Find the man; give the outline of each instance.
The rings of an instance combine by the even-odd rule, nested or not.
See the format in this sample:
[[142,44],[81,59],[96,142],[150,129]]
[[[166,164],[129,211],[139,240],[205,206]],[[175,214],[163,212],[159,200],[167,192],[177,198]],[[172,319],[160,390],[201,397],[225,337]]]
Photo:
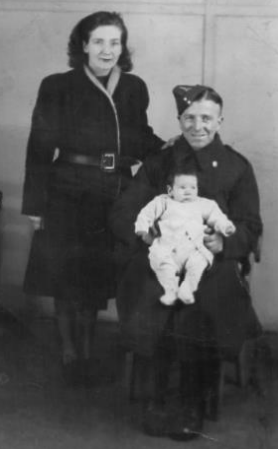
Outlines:
[[[206,398],[218,382],[221,356],[225,353],[237,354],[244,341],[260,334],[261,328],[251,304],[251,299],[239,273],[239,265],[256,247],[258,238],[263,230],[260,216],[258,190],[252,167],[246,158],[220,141],[219,132],[223,118],[222,114],[223,102],[219,94],[209,87],[197,85],[193,86],[178,86],[173,90],[178,112],[178,118],[182,134],[171,147],[147,159],[135,178],[131,186],[116,203],[111,219],[111,227],[118,241],[116,253],[120,267],[117,300],[120,322],[128,343],[141,362],[141,371],[146,374],[148,367],[154,371],[154,395],[151,402],[144,407],[144,428],[147,433],[153,435],[166,435],[177,440],[190,440],[199,435],[203,426]],[[166,192],[166,180],[170,171],[181,166],[194,170],[198,175],[200,196],[215,200],[223,211],[236,226],[236,231],[231,237],[226,238],[208,229],[204,241],[207,247],[215,256],[214,265],[203,274],[193,305],[186,305],[179,301],[172,306],[164,306],[159,300],[162,290],[149,266],[148,255],[148,246],[135,236],[134,223],[139,210],[156,195]],[[180,374],[179,397],[181,402],[173,418],[169,413],[167,388],[170,367],[174,357],[178,361]]]

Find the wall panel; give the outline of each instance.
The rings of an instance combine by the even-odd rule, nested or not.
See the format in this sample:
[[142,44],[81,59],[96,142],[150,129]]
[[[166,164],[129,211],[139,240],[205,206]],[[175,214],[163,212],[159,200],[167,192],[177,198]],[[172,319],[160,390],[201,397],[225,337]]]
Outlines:
[[215,17],[214,64],[212,68],[214,83],[226,99],[225,114],[226,123],[223,130],[223,135],[226,141],[231,143],[252,161],[255,169],[260,189],[262,212],[265,228],[263,246],[262,262],[256,270],[252,285],[256,307],[263,321],[276,328],[278,314],[276,277],[274,273],[277,268],[278,235],[275,224],[278,219],[278,200],[277,196],[278,186],[277,174],[278,168],[278,50],[278,15],[253,14],[249,10],[249,16],[221,15]]
[[[158,134],[165,138],[177,133],[176,113],[171,91],[174,85],[180,82],[189,83],[204,82],[214,86],[223,95],[225,102],[225,120],[223,130],[223,138],[248,157],[254,165],[262,197],[262,209],[265,226],[262,263],[255,268],[252,283],[256,307],[266,327],[278,327],[278,306],[276,300],[276,283],[278,242],[275,224],[278,215],[277,192],[278,84],[277,78],[278,60],[278,0],[116,0],[112,1],[68,0],[0,0],[0,54],[1,62],[0,85],[0,143],[1,147],[0,186],[4,193],[4,206],[1,217],[2,260],[1,285],[5,291],[0,298],[9,298],[4,287],[10,285],[20,291],[26,263],[31,231],[28,220],[20,214],[25,152],[31,116],[40,80],[49,73],[67,70],[66,46],[69,33],[76,22],[86,14],[98,9],[115,10],[123,13],[130,32],[130,40],[136,73],[145,79],[149,88],[151,101],[149,111],[150,122]],[[13,307],[21,307],[25,303],[19,300],[12,303]]]

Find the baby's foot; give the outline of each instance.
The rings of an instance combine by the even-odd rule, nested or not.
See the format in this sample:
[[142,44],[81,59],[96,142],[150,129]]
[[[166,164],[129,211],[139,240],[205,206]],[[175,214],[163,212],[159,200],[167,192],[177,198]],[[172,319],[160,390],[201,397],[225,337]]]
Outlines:
[[177,294],[175,292],[171,291],[167,292],[165,292],[165,294],[160,297],[160,302],[165,305],[169,306],[174,304],[177,299]]
[[195,301],[194,296],[192,292],[188,283],[187,282],[183,282],[180,286],[178,292],[178,298],[185,304],[193,304]]

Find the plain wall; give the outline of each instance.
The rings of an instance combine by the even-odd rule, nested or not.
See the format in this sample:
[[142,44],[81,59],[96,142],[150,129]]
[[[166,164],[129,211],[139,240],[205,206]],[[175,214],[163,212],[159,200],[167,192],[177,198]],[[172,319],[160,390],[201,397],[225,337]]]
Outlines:
[[199,0],[191,1],[151,0],[147,2],[137,0],[105,2],[67,0],[45,1],[41,0],[23,1],[0,1],[0,149],[1,153],[0,186],[4,194],[3,209],[1,213],[1,302],[13,310],[21,311],[38,303],[42,313],[48,313],[52,306],[51,300],[35,301],[22,295],[22,286],[32,231],[28,219],[20,214],[26,145],[32,112],[41,78],[51,73],[67,70],[67,42],[70,31],[79,19],[90,13],[101,9],[114,10],[122,12],[130,33],[130,46],[133,52],[134,72],[141,76],[148,84],[150,96],[149,119],[157,134],[166,139],[179,133],[172,90],[176,84],[206,83],[213,86],[222,94],[225,104],[222,138],[249,158],[255,169],[261,195],[262,214],[265,226],[261,264],[255,266],[252,275],[252,290],[256,309],[266,328],[276,329],[278,325],[278,302],[276,298],[276,274],[278,270],[278,239],[275,225],[278,216],[277,181],[278,65],[278,0],[229,0]]

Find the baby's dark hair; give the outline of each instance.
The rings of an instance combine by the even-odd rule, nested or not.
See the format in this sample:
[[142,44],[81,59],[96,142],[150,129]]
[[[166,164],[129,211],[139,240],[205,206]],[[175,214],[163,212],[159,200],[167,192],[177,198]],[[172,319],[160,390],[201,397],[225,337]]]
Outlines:
[[192,176],[196,177],[198,184],[198,176],[197,172],[193,169],[191,169],[183,167],[177,167],[173,169],[169,171],[169,172],[166,179],[166,185],[170,186],[172,187],[174,183],[176,177],[179,176],[183,175],[188,176]]

